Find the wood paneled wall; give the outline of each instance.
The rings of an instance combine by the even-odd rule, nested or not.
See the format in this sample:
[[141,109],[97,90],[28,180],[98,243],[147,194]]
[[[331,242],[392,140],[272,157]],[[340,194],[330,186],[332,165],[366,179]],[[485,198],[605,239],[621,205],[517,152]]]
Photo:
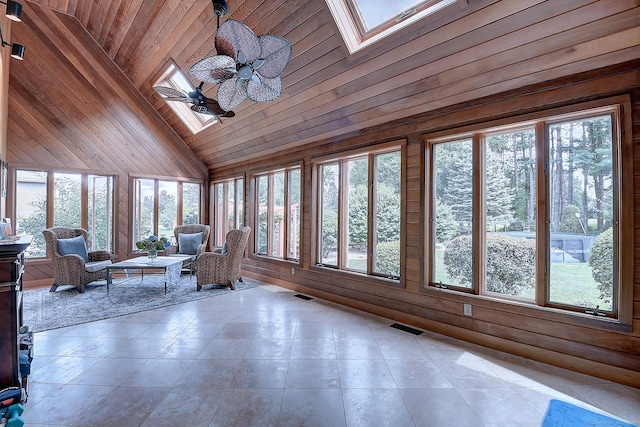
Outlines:
[[[362,309],[419,327],[436,331],[495,348],[631,385],[640,388],[640,249],[640,238],[635,238],[634,307],[632,332],[621,332],[581,322],[567,322],[566,317],[522,305],[503,303],[424,286],[425,261],[424,194],[425,161],[423,139],[425,134],[491,120],[618,95],[630,95],[633,106],[633,119],[635,218],[634,234],[640,236],[640,92],[640,60],[526,87],[393,122],[380,127],[364,129],[356,135],[339,140],[323,141],[303,147],[297,152],[284,153],[252,164],[241,164],[213,171],[210,178],[214,180],[242,172],[304,160],[303,250],[301,264],[292,277],[290,263],[250,256],[242,266],[246,275],[292,289]],[[406,224],[404,270],[404,289],[398,289],[373,278],[313,267],[310,250],[311,232],[311,157],[391,140],[400,138],[407,139],[406,198]],[[256,215],[248,198],[245,219],[250,226]],[[473,317],[463,316],[463,303],[473,303]]]
[[[164,121],[73,17],[57,13],[47,8],[26,3],[23,15],[23,22],[14,26],[26,48],[25,61],[12,61],[9,88],[10,94],[8,120],[8,161],[11,168],[28,167],[115,174],[117,195],[115,224],[117,229],[115,255],[121,258],[129,253],[130,232],[129,215],[130,207],[129,174],[141,174],[176,178],[207,179],[207,168]],[[33,261],[27,264],[25,279],[27,285],[35,280],[51,280],[53,272],[49,261]]]

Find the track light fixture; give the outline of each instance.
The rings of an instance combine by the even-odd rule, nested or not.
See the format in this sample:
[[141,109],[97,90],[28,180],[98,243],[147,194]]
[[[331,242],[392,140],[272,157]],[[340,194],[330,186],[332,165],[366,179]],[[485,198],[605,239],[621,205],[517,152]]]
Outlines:
[[23,60],[24,58],[25,48],[23,45],[15,43],[13,44],[8,43],[3,40],[2,41],[2,47],[7,46],[12,46],[11,57],[19,60]]
[[[2,47],[8,46],[12,46],[11,57],[20,60],[24,59],[25,48],[23,45],[16,43],[10,43],[5,40],[1,24],[0,25],[0,39]],[[19,22],[21,21],[22,8],[21,4],[11,0],[9,0],[5,3],[0,0],[0,3],[6,4],[7,6],[6,16],[10,19]]]
[[7,18],[17,22],[21,22],[22,9],[22,5],[17,2],[12,0],[8,0],[7,2],[0,1],[1,3],[6,5],[6,14]]

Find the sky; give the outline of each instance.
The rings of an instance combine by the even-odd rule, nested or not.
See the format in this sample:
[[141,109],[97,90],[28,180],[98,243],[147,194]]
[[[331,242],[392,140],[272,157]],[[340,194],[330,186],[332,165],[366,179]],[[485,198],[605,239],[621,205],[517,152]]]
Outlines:
[[[392,18],[398,15],[402,12],[424,2],[424,0],[397,0],[381,2],[380,0],[353,0],[359,8],[365,22],[367,29],[371,29]],[[380,5],[384,2],[384,6]]]

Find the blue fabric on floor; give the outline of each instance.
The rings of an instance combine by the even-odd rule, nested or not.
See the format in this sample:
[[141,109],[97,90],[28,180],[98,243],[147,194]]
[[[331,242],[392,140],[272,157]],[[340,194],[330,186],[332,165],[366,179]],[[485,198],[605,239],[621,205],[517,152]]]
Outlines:
[[543,422],[542,427],[575,427],[598,426],[598,425],[616,427],[637,427],[623,421],[585,409],[563,401],[552,399],[550,402],[549,407]]

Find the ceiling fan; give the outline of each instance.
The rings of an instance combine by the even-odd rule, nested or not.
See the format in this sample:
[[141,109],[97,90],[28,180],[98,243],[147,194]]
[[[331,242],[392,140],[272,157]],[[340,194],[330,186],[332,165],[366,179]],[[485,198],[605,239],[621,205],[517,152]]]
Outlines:
[[222,109],[218,102],[214,99],[208,98],[202,94],[202,89],[204,82],[201,82],[199,86],[194,91],[187,93],[187,92],[170,87],[164,86],[154,86],[154,90],[163,96],[166,101],[174,101],[187,103],[191,104],[190,109],[195,112],[202,114],[228,118],[234,117],[235,113],[232,111]]
[[[189,73],[200,81],[220,85],[217,94],[219,106],[225,111],[229,111],[240,105],[247,98],[255,102],[267,102],[275,100],[280,96],[282,89],[281,75],[290,59],[292,51],[292,46],[285,38],[274,35],[264,35],[258,36],[247,26],[236,20],[228,20],[218,27],[215,38],[215,46],[217,55],[202,59],[191,67]],[[226,13],[226,3],[222,0],[213,0],[214,10],[218,18]]]

